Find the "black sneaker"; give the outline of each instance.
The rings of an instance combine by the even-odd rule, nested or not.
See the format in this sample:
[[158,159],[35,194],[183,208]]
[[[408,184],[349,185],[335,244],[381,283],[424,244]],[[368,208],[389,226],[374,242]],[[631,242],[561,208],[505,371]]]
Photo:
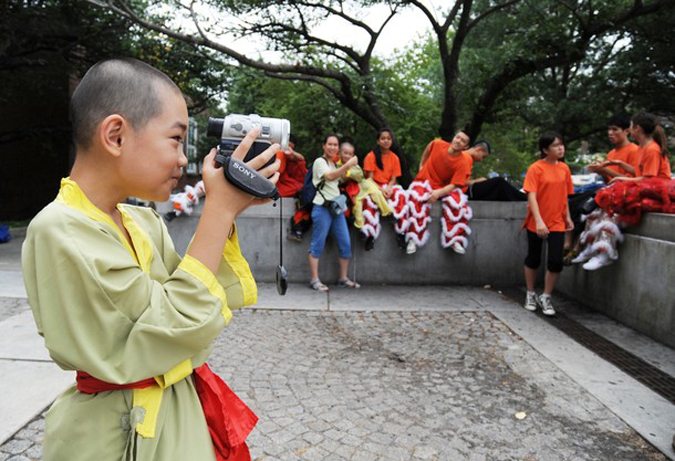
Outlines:
[[291,232],[287,235],[287,239],[292,241],[301,242],[302,242],[303,236],[301,232],[297,231],[293,232]]
[[369,251],[373,250],[374,246],[374,237],[370,236],[366,238],[365,243],[365,251]]
[[407,245],[406,241],[405,236],[404,234],[396,234],[396,239],[399,250],[401,250],[405,251]]

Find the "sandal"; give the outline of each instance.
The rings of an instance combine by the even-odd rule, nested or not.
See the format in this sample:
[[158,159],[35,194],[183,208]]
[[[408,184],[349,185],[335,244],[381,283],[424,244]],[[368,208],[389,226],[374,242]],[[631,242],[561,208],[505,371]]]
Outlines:
[[573,260],[578,256],[578,252],[577,251],[573,249],[568,249],[570,250],[567,250],[563,258],[563,265],[565,266],[569,266],[573,264]]
[[329,287],[328,287],[319,280],[314,280],[316,281],[311,282],[309,286],[313,290],[321,292],[325,292],[329,291]]
[[342,280],[338,280],[338,284],[337,282],[338,287],[347,288],[360,289],[361,285],[347,278],[347,279]]

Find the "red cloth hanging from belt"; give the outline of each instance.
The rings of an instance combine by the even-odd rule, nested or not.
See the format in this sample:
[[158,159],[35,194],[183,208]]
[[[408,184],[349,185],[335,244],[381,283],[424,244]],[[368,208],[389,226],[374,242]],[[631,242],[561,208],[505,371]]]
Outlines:
[[[246,405],[227,385],[219,376],[212,372],[209,366],[205,364],[193,371],[194,382],[214,446],[217,461],[250,461],[251,457],[245,440],[259,419]],[[108,383],[93,377],[85,372],[78,371],[76,378],[78,391],[88,394],[94,394],[99,392],[126,389],[137,389],[146,388],[157,384],[154,377],[133,383],[125,384],[116,384]]]

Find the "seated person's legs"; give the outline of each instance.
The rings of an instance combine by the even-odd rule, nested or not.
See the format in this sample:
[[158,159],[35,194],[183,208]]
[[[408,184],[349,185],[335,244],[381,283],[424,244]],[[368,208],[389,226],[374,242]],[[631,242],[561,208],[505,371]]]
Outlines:
[[495,201],[526,201],[528,196],[514,187],[505,179],[501,177],[496,177],[474,183],[469,187],[468,192],[469,198],[472,200]]

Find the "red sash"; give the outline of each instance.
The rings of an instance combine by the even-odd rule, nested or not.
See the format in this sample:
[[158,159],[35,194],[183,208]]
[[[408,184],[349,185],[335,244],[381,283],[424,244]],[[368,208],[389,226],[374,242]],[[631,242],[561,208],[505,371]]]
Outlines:
[[[212,372],[208,366],[205,364],[193,371],[194,382],[205,416],[214,447],[217,461],[250,461],[251,457],[245,440],[259,419],[246,405],[226,384],[219,376]],[[85,372],[78,371],[76,379],[78,391],[88,394],[94,394],[99,392],[126,389],[137,389],[146,388],[157,384],[153,377],[138,382],[119,385],[105,382],[93,377]]]

